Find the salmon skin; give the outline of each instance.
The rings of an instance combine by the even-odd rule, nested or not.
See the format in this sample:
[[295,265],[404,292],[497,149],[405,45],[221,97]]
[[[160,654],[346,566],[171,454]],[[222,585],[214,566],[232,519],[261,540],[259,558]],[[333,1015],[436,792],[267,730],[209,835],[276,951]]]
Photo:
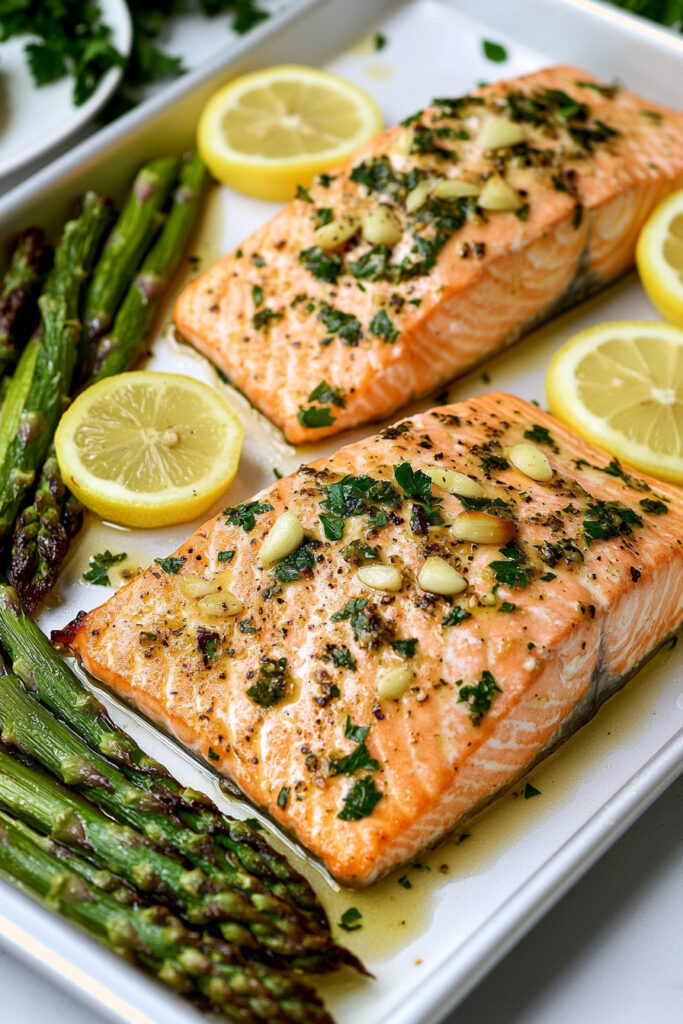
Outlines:
[[[55,638],[70,645],[87,669],[189,746],[294,834],[344,884],[362,886],[420,853],[507,787],[593,712],[679,625],[683,617],[683,507],[680,490],[629,471],[538,409],[510,395],[491,394],[415,416],[300,470],[203,525],[172,557],[146,571],[97,609],[80,616]],[[305,533],[300,545],[272,569],[261,568],[259,554],[263,540],[285,509],[297,516]],[[552,478],[539,482],[515,467],[523,441],[527,470]],[[384,575],[383,590],[369,587],[368,566]]]
[[319,180],[240,246],[189,284],[177,299],[174,316],[179,332],[207,356],[295,443],[312,441],[391,414],[414,397],[433,391],[559,312],[607,284],[632,265],[637,234],[658,200],[683,183],[683,116],[644,102],[626,90],[604,85],[585,72],[569,67],[557,67],[476,90],[472,95],[441,101],[372,139],[345,164]]

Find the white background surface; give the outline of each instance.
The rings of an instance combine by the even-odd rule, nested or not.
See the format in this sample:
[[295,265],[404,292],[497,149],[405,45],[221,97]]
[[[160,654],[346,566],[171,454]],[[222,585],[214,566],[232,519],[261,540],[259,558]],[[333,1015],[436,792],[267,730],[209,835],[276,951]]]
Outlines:
[[[578,1021],[605,1024],[679,1024],[683,1019],[683,968],[680,953],[681,910],[683,893],[683,779],[665,793],[642,818],[490,975],[449,1018],[450,1024],[574,1024]],[[0,954],[0,1023],[5,1024],[98,1024],[105,1019],[74,1001],[43,978],[10,957]],[[190,65],[227,44],[216,24],[208,28],[184,21],[181,32],[174,31],[170,48],[185,55]]]

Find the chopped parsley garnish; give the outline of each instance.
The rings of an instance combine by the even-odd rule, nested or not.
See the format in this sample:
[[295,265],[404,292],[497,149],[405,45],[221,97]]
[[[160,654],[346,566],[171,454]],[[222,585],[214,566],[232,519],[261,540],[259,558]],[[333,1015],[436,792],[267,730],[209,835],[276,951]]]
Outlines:
[[473,454],[479,457],[481,468],[488,474],[497,471],[506,469],[509,465],[508,461],[502,453],[502,449],[499,443],[491,441],[488,445],[473,445],[471,450]]
[[384,794],[377,787],[373,778],[369,775],[356,780],[352,788],[345,796],[343,808],[336,817],[345,821],[355,821],[369,816]]
[[586,81],[580,81],[578,80],[574,83],[579,87],[585,88],[593,90],[602,96],[609,99],[613,99],[619,90],[619,87],[616,83],[611,85],[603,85],[596,82]]
[[483,52],[487,59],[493,62],[499,63],[507,60],[508,56],[506,48],[502,45],[498,43],[484,39],[482,42],[482,46]]
[[96,585],[111,586],[110,579],[108,573],[109,568],[115,564],[127,559],[127,553],[112,554],[108,549],[90,557],[89,562],[90,568],[84,573],[82,578],[86,581]]
[[277,799],[277,806],[284,810],[286,807],[289,799],[290,793],[290,787],[283,786],[280,790]]
[[646,513],[657,515],[663,515],[668,513],[668,509],[666,505],[662,500],[646,498],[640,500],[639,504]]
[[344,408],[346,403],[342,389],[330,385],[323,379],[313,390],[308,397],[308,401],[318,401],[324,403],[330,403],[339,407]]
[[312,205],[313,200],[308,190],[299,184],[296,189],[295,198],[300,199]]
[[254,624],[254,620],[252,616],[244,619],[239,622],[238,626],[240,633],[248,635],[254,635],[258,633],[258,628]]
[[473,725],[479,725],[481,718],[490,708],[496,692],[502,692],[490,671],[484,670],[480,681],[473,685],[459,685],[458,703],[466,703],[470,709],[469,716]]
[[155,558],[155,563],[161,567],[163,571],[169,574],[177,574],[186,561],[187,560],[185,556],[177,557]]
[[403,875],[397,879],[399,885],[406,889],[412,889],[412,883],[406,875]]
[[376,51],[380,51],[386,47],[387,43],[387,37],[381,33],[377,32],[374,37],[374,48]]
[[220,756],[213,748],[209,747],[208,752],[208,757],[213,761],[218,761],[220,758]]
[[538,795],[541,795],[540,791],[534,787],[534,786],[527,782],[524,791],[523,795],[525,800],[530,799]]
[[399,331],[393,327],[392,321],[390,319],[385,310],[379,310],[373,317],[369,326],[369,330],[371,334],[381,337],[386,343],[393,344],[399,336]]
[[432,496],[432,483],[431,478],[421,470],[414,471],[408,461],[394,467],[394,476],[396,481],[401,488],[409,497],[414,504],[411,519],[411,527],[414,532],[425,532],[425,527],[439,525],[443,523],[440,510],[441,499]]
[[255,306],[259,306],[263,302],[264,296],[264,289],[259,285],[253,285],[251,291],[253,301]]
[[233,559],[235,555],[235,550],[223,550],[218,552],[217,559],[219,563],[230,563]]
[[342,538],[344,530],[344,521],[342,517],[331,513],[320,513],[319,518],[322,525],[325,536],[327,539],[336,541]]
[[256,682],[247,689],[247,694],[254,703],[264,708],[268,708],[276,704],[285,696],[287,680],[286,672],[287,668],[287,659],[282,657],[278,659],[264,658],[260,666]]
[[316,229],[331,223],[334,218],[332,209],[328,207],[320,207],[315,210],[314,226]]
[[332,615],[330,621],[339,621],[351,619],[353,615],[363,610],[367,606],[369,598],[359,597],[350,599],[344,607],[336,612]]
[[304,537],[300,545],[292,552],[280,561],[274,568],[274,574],[279,583],[288,583],[299,579],[306,573],[311,571],[315,565],[315,556],[314,549],[320,542],[310,537]]
[[251,257],[252,263],[255,267],[261,268],[266,265],[266,261],[261,255],[257,253],[253,253]]
[[605,539],[617,537],[622,534],[631,534],[633,526],[643,526],[643,520],[634,510],[615,502],[608,502],[598,501],[586,509],[583,521],[583,529],[586,540],[590,543],[597,539]]
[[357,279],[374,281],[382,278],[386,272],[389,260],[389,251],[386,245],[379,245],[366,252],[357,260],[348,262],[348,270]]
[[537,424],[533,424],[531,428],[525,430],[523,434],[524,438],[538,444],[544,444],[556,451],[557,445],[549,430],[547,428]]
[[500,605],[498,609],[501,612],[505,613],[509,613],[513,612],[517,610],[517,604],[506,601],[503,601]]
[[257,330],[266,329],[273,323],[283,318],[283,312],[273,310],[267,306],[255,313],[252,319],[252,327]]
[[370,726],[354,726],[351,722],[350,716],[346,716],[344,733],[345,737],[356,743],[356,747],[351,753],[340,758],[330,760],[329,773],[332,777],[339,774],[353,774],[359,770],[375,771],[379,769],[379,762],[371,757],[366,745],[366,739]]
[[357,662],[346,645],[338,645],[326,643],[326,654],[331,660],[335,666],[340,667],[348,668],[352,671],[357,671]]
[[335,422],[336,417],[333,416],[329,406],[311,406],[306,408],[300,407],[297,413],[297,420],[303,426],[311,429],[315,429],[330,426]]
[[227,507],[223,510],[223,514],[228,516],[227,522],[232,525],[239,526],[246,532],[250,532],[255,527],[255,517],[269,511],[272,511],[272,506],[269,502],[251,501],[234,506]]
[[341,311],[326,302],[317,316],[330,334],[321,343],[325,345],[330,343],[336,335],[341,339],[344,345],[351,346],[357,345],[362,333],[362,328],[360,322],[355,315]]
[[343,268],[342,260],[338,255],[327,253],[319,246],[314,246],[300,252],[299,260],[306,270],[319,280],[332,284],[336,284]]
[[550,582],[557,578],[555,573],[549,571],[541,576],[540,579],[545,582]]
[[488,564],[498,583],[517,589],[526,588],[529,584],[529,572],[522,566],[523,554],[512,544],[498,550],[505,556],[505,560],[496,560]]
[[361,565],[377,561],[379,557],[378,551],[374,548],[359,539],[355,539],[340,551],[341,556],[346,561],[355,565]]
[[442,621],[442,626],[446,627],[451,626],[457,626],[467,619],[472,617],[470,612],[460,606],[455,606],[450,609]]
[[340,928],[348,932],[352,932],[362,928],[362,912],[355,907],[350,907],[342,913],[339,923]]
[[415,655],[418,641],[417,638],[412,638],[408,639],[391,641],[391,648],[395,651],[402,657],[406,659],[412,659]]

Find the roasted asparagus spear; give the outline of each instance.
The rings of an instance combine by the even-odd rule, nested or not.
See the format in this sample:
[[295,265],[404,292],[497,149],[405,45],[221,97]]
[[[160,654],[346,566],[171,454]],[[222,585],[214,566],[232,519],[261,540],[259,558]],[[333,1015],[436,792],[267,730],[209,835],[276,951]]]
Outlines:
[[51,250],[47,247],[43,232],[35,227],[23,232],[18,238],[11,256],[10,264],[0,287],[0,380],[12,373],[20,353],[37,324],[39,317],[37,298],[46,276],[51,260]]
[[134,892],[118,888],[116,879],[108,872],[100,870],[50,837],[43,836],[5,813],[0,812],[0,873],[26,891],[81,926],[114,952],[133,960],[171,987],[206,1006],[222,1011],[240,1024],[287,1024],[332,1024],[318,998],[307,986],[263,966],[247,964],[235,949],[187,928],[165,908],[157,905],[145,907],[134,904]]

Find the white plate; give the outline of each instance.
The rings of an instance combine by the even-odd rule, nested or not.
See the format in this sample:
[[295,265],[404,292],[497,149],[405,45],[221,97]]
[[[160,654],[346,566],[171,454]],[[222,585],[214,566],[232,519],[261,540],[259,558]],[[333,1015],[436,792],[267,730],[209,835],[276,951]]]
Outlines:
[[[412,887],[406,891],[393,876],[364,894],[340,892],[314,867],[297,860],[313,878],[334,920],[351,904],[363,910],[364,928],[343,937],[378,976],[374,983],[343,975],[320,984],[341,1024],[404,1024],[435,1020],[461,997],[591,864],[679,772],[683,763],[683,646],[663,652],[531,777],[542,795],[532,800],[506,796],[472,824],[467,844],[446,843],[407,873]],[[399,119],[437,95],[458,94],[480,79],[522,73],[552,62],[574,62],[609,79],[617,77],[650,99],[676,106],[683,59],[683,42],[655,29],[641,33],[635,20],[584,0],[478,0],[475,21],[469,0],[376,1],[370,11],[366,0],[306,2],[302,14],[293,13],[241,47],[234,59],[188,77],[146,108],[133,113],[0,200],[0,238],[28,223],[37,204],[47,225],[55,229],[76,193],[85,186],[120,190],[141,160],[190,143],[199,109],[209,92],[233,73],[273,62],[316,60],[366,86],[377,98],[388,122]],[[10,946],[72,986],[115,1020],[188,1024],[198,1017],[176,999],[10,888],[0,885],[0,931]],[[478,370],[449,389],[452,401],[498,387],[543,402],[543,377],[550,356],[571,333],[606,319],[655,316],[634,274],[555,321],[487,365],[490,385]],[[240,501],[271,480],[273,465],[284,471],[367,432],[365,428],[315,447],[295,449],[240,396],[220,384],[210,364],[160,330],[149,367],[186,372],[223,389],[245,420],[246,445],[239,475],[229,493],[230,502]],[[108,592],[79,582],[90,554],[105,549],[129,552],[140,565],[172,550],[191,531],[193,524],[145,533],[115,530],[91,519],[74,548],[53,605],[42,613],[41,624],[47,631],[104,599]],[[219,188],[212,195],[192,251],[205,266],[273,213],[274,207]],[[220,795],[214,774],[109,698],[115,716],[186,783],[206,788],[232,813],[249,813]],[[510,56],[506,64],[490,64],[481,53],[482,38],[507,44]],[[376,53],[369,42],[375,29],[387,36],[387,47]],[[339,45],[354,41],[343,54],[330,57]],[[368,22],[385,14],[381,25]]]
[[[0,46],[0,179],[35,160],[69,137],[89,121],[105,104],[121,80],[122,68],[115,67],[108,70],[93,93],[85,103],[77,107],[72,103],[73,79],[67,76],[47,85],[36,87],[25,60],[24,47],[35,38],[28,35],[13,38]],[[112,28],[111,42],[125,58],[130,52],[132,37],[132,26],[129,12],[125,0],[100,0],[103,21]]]

